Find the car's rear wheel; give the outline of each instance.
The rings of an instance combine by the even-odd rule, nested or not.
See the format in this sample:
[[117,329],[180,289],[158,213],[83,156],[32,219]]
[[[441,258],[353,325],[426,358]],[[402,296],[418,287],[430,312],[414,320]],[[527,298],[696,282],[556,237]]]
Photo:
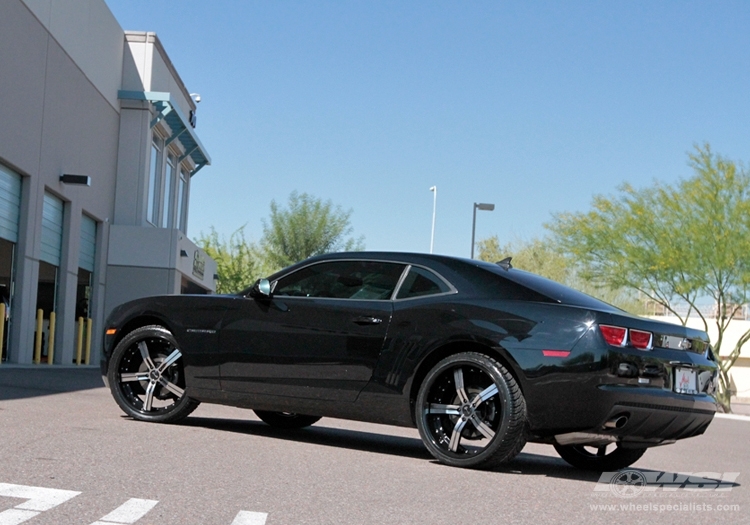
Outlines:
[[515,457],[525,445],[525,421],[526,415],[525,400],[514,378],[502,364],[482,353],[466,352],[447,357],[435,365],[425,378],[418,393],[416,404],[416,419],[421,438],[429,452],[440,462],[452,466],[475,468],[492,468]]
[[199,402],[188,397],[185,392],[186,387],[183,361],[181,352],[173,335],[166,328],[156,325],[152,325],[136,329],[128,334],[118,343],[111,358],[108,373],[108,378],[113,397],[124,412],[135,419],[154,422],[173,423],[184,419],[198,406]]
[[312,425],[322,418],[321,417],[304,415],[288,412],[278,412],[254,410],[256,414],[262,421],[271,426],[286,429],[295,429],[304,428]]
[[647,448],[624,448],[618,444],[613,444],[596,446],[576,445],[562,445],[555,443],[554,447],[563,460],[578,469],[602,472],[619,470],[630,466],[643,456]]

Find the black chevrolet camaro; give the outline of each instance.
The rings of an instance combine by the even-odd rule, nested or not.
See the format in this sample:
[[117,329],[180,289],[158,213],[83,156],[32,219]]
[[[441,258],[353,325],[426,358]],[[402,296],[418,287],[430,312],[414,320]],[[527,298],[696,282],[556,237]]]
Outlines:
[[714,416],[717,367],[706,332],[638,317],[547,279],[513,268],[508,259],[496,264],[425,254],[359,252],[322,255],[288,267],[238,294],[206,296],[158,296],[131,301],[116,308],[107,320],[101,372],[121,410],[137,420],[172,423],[187,417],[201,401],[254,409],[259,418],[272,426],[293,429],[309,426],[325,416],[418,428],[427,450],[442,463],[463,467],[492,468],[515,457],[527,441],[552,444],[564,460],[576,467],[601,471],[621,469],[637,461],[647,448],[704,433]]

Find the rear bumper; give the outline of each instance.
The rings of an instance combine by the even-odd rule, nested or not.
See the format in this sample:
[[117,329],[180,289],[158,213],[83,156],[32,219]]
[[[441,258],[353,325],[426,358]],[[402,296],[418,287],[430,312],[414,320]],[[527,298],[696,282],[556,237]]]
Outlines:
[[[600,389],[616,398],[601,424],[606,433],[617,437],[619,441],[646,444],[660,444],[666,441],[670,442],[703,434],[716,413],[716,403],[713,397],[707,394],[689,395],[675,393],[661,389],[646,389],[635,387],[621,387],[610,385],[603,385]],[[607,422],[622,416],[626,417],[626,422],[617,428],[605,428]]]
[[660,445],[703,434],[713,419],[716,411],[716,404],[714,398],[708,394],[684,395],[662,390],[610,385],[599,385],[600,401],[592,409],[599,414],[596,418],[597,422],[593,427],[581,428],[557,434],[554,439],[561,444],[600,444],[606,442],[617,442],[623,445],[640,448]]
[[604,433],[617,437],[619,442],[643,445],[658,445],[703,434],[711,422],[714,416],[714,412],[700,409],[686,409],[679,411],[672,407],[631,404],[618,404],[613,407],[605,422],[624,417],[626,422],[619,428],[610,429],[606,428]]

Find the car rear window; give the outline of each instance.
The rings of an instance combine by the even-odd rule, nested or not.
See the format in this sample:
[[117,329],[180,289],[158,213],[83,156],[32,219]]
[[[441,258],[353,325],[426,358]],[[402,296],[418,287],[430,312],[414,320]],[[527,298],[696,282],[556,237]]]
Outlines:
[[397,295],[397,299],[402,299],[426,296],[449,292],[451,289],[444,281],[428,270],[414,266],[412,266]]
[[[538,275],[514,268],[507,270],[495,264],[477,261],[477,267],[494,276],[487,279],[496,281],[493,289],[502,288],[507,288],[509,283],[526,290],[526,296],[517,299],[557,303],[588,308],[620,312],[621,310],[607,303],[574,289]],[[523,293],[515,292],[516,294],[523,295]]]

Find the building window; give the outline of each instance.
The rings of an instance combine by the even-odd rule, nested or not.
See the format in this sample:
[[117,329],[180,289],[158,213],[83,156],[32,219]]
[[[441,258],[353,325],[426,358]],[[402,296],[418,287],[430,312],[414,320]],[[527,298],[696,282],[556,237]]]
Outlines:
[[188,170],[179,163],[177,153],[166,147],[162,138],[154,134],[152,142],[150,163],[148,177],[148,192],[146,217],[148,222],[156,227],[178,229],[187,234],[187,221],[190,177]]
[[162,158],[162,152],[161,139],[155,135],[153,136],[152,143],[148,186],[149,188],[147,200],[147,213],[146,217],[149,222],[155,226],[159,224],[159,189],[161,188]]
[[177,214],[176,216],[177,226],[183,233],[187,234],[187,209],[186,205],[188,198],[188,185],[189,175],[183,168],[180,172],[177,200]]
[[162,224],[161,222],[162,227],[167,228],[174,226],[173,210],[175,178],[176,178],[176,158],[170,153],[167,160],[167,171],[163,191]]

